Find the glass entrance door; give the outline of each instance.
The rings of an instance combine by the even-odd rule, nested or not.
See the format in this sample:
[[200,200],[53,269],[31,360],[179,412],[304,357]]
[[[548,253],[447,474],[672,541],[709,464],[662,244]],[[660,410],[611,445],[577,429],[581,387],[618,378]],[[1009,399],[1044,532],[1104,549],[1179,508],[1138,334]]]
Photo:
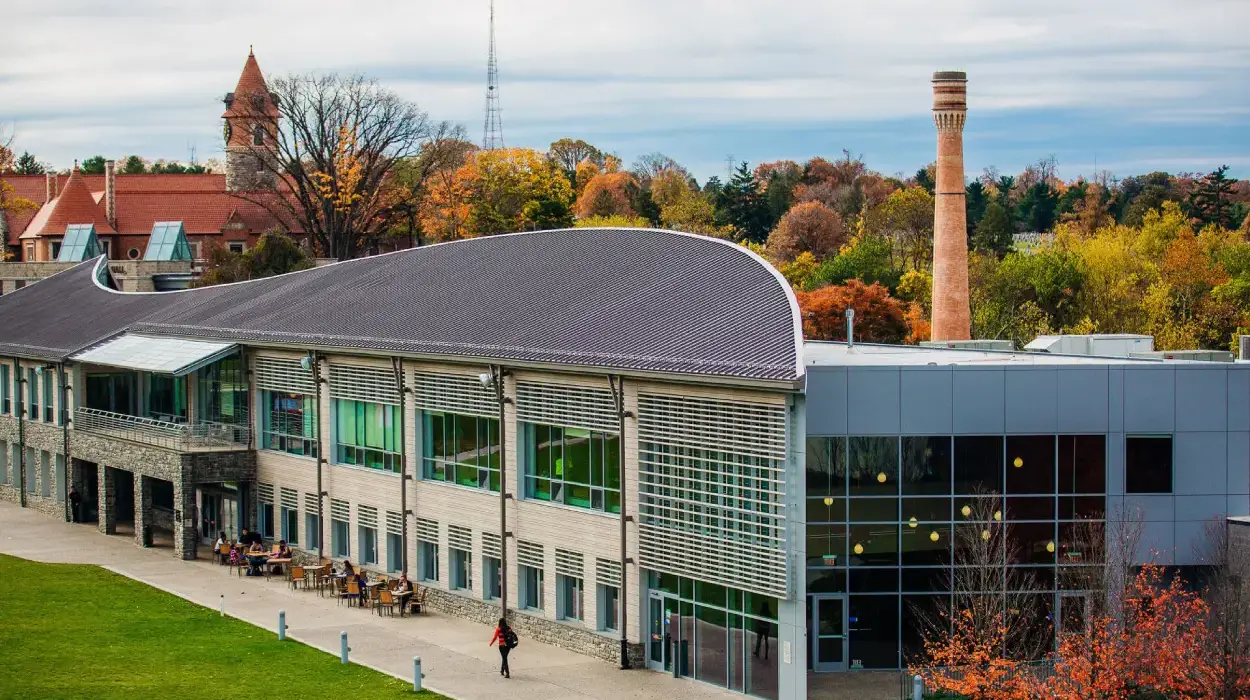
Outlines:
[[675,598],[652,592],[649,600],[650,610],[648,645],[648,668],[671,672],[673,667],[673,647],[680,630],[678,600]]
[[813,671],[820,673],[846,670],[847,639],[846,632],[846,597],[841,595],[814,595],[812,599],[809,637],[811,646],[810,653]]
[[219,533],[225,531],[225,527],[221,526],[219,519],[220,515],[220,496],[201,492],[201,505],[200,509],[201,523],[201,537],[203,542],[214,542]]

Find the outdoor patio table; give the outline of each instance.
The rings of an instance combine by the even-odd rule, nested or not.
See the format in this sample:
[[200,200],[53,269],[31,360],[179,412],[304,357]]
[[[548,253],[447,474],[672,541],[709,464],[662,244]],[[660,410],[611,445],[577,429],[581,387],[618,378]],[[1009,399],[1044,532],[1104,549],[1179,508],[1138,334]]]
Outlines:
[[400,616],[403,617],[407,606],[407,599],[413,595],[414,591],[401,591],[397,592],[393,592],[393,595],[396,599],[399,605],[400,612]]
[[262,567],[269,561],[271,555],[265,554],[247,554],[247,558],[249,565],[248,576],[258,576],[263,575]]

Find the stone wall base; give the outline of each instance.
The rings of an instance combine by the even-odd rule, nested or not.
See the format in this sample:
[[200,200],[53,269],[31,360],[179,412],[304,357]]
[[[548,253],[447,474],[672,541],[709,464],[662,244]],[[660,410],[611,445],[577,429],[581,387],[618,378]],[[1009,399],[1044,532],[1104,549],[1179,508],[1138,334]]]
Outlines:
[[[509,622],[516,631],[523,645],[528,640],[545,643],[613,663],[620,663],[620,638],[607,636],[574,625],[548,619],[523,611],[509,610],[508,616]],[[441,613],[474,621],[490,626],[496,625],[500,616],[498,601],[485,601],[431,587],[429,587],[428,607]],[[645,668],[643,645],[630,643],[627,650],[631,668]]]

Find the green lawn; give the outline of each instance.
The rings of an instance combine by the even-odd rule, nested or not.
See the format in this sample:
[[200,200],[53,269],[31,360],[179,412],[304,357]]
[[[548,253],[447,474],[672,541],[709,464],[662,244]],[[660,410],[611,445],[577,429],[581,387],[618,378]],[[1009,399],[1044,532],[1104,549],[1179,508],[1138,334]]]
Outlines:
[[36,563],[0,554],[0,698],[167,699],[196,698],[420,698],[432,700],[442,697],[430,693],[412,694],[411,684],[353,664],[342,666],[337,658],[293,641],[278,642],[275,634],[93,566]]

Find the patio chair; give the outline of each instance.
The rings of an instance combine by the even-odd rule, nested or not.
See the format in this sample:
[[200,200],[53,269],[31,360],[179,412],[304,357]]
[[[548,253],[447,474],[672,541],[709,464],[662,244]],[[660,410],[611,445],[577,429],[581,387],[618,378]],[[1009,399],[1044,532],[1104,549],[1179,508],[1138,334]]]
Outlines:
[[288,578],[292,589],[298,589],[300,583],[303,583],[305,578],[305,568],[301,566],[293,566],[288,567]]
[[414,593],[411,597],[411,610],[413,614],[425,614],[427,610],[428,586],[419,586],[414,589]]
[[353,601],[359,602],[361,596],[358,582],[350,580],[346,582],[345,589],[336,596],[340,603],[346,600],[350,603]]
[[229,558],[230,548],[229,544],[224,542],[218,546],[216,552],[219,564],[224,565],[228,565],[230,562]]
[[370,587],[369,586],[367,600],[370,607],[377,605],[380,601],[380,595],[385,586],[383,585],[375,585]]
[[377,587],[380,589],[375,605],[380,616],[383,608],[386,608],[393,617],[396,601],[390,590],[384,587]]

